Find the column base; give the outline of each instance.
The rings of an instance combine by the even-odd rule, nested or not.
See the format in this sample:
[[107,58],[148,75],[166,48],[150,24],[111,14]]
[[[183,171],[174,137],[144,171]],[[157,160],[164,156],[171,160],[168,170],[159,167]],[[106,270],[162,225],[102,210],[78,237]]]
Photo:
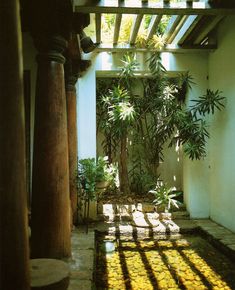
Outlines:
[[52,259],[33,259],[30,261],[31,281],[31,289],[34,290],[65,290],[68,288],[69,284],[69,265],[64,262],[60,260]]

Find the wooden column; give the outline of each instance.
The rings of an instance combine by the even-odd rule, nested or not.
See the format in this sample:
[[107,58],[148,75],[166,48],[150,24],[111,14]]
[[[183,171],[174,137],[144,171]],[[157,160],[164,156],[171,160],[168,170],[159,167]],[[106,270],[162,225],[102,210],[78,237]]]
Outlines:
[[78,221],[77,212],[77,204],[78,200],[77,189],[76,173],[77,169],[77,160],[78,156],[77,149],[77,116],[76,109],[77,111],[76,90],[75,85],[77,81],[78,77],[78,73],[74,72],[74,68],[75,64],[71,60],[67,60],[65,67],[65,85],[66,89],[67,111],[67,115],[68,137],[68,145],[69,161],[70,193],[71,207],[72,223],[76,225]]
[[36,88],[35,113],[34,148],[33,163],[32,202],[32,258],[62,258],[71,256],[70,233],[70,208],[69,185],[68,149],[67,124],[66,103],[64,79],[64,66],[65,59],[62,55],[67,43],[61,36],[35,39],[35,44],[39,51],[37,59],[38,63],[37,81]]
[[1,42],[0,63],[0,289],[7,290],[29,290],[29,266],[28,233],[26,182],[25,153],[25,133],[23,95],[23,78],[22,55],[21,30],[19,12],[19,1],[0,0],[0,38]]

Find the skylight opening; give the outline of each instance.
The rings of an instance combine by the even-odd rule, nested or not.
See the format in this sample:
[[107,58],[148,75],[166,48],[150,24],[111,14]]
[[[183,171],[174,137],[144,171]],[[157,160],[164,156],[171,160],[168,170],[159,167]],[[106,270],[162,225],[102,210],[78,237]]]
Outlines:
[[113,42],[114,28],[116,16],[115,14],[110,14],[110,13],[108,14],[102,14],[101,27],[101,38],[103,43],[111,43]]
[[117,40],[121,43],[125,43],[124,44],[128,43],[130,37],[130,33],[133,23],[134,19],[134,15],[132,14],[123,14],[122,17],[122,21],[120,29],[119,40]]

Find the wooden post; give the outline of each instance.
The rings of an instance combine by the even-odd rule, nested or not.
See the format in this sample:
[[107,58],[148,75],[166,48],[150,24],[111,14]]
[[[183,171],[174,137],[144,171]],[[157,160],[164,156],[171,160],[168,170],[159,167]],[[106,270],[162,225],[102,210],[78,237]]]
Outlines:
[[67,115],[68,137],[69,172],[70,186],[70,193],[71,207],[72,223],[76,225],[78,221],[77,212],[77,204],[78,200],[77,185],[76,175],[77,169],[77,160],[78,156],[77,149],[77,114],[76,110],[77,110],[76,90],[75,85],[77,81],[78,77],[78,70],[74,71],[73,69],[75,65],[71,60],[67,60],[65,67],[65,86],[66,90],[67,110]]
[[22,54],[21,32],[19,10],[19,1],[15,0],[11,1],[5,0],[0,0],[0,36],[1,42],[0,65],[0,289],[7,290],[29,290],[29,259],[28,236],[27,202],[26,189],[25,145],[24,103],[23,100],[23,77]]
[[36,90],[35,111],[34,149],[33,164],[32,199],[32,258],[64,258],[71,256],[70,231],[70,208],[69,185],[68,147],[66,103],[64,77],[64,66],[65,59],[62,55],[67,43],[62,37],[56,36],[55,37],[35,38],[35,43],[40,53],[37,58],[38,66]]

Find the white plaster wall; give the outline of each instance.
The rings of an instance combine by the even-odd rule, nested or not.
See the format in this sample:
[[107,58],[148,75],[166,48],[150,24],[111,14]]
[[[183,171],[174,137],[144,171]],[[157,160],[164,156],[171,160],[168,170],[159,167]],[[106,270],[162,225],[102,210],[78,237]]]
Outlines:
[[77,92],[78,96],[77,101],[77,117],[78,139],[78,158],[81,159],[95,157],[96,155],[96,95],[95,74],[95,70],[92,66],[88,72],[83,75],[83,77],[78,80],[76,87]]
[[211,202],[210,215],[212,219],[230,229],[235,231],[235,130],[234,126],[235,122],[235,59],[234,55],[235,47],[235,16],[231,16],[224,21],[219,30],[218,43],[218,49],[209,56],[209,80],[210,88],[214,90],[218,89],[223,91],[223,95],[227,98],[226,109],[221,113],[216,114],[212,119],[212,124],[211,131],[212,137],[210,141],[210,196]]
[[[210,203],[208,191],[209,191],[209,186],[208,182],[204,182],[209,179],[209,170],[208,155],[204,160],[196,161],[190,161],[187,157],[183,156],[183,179],[184,201],[189,212],[192,218],[204,218],[209,217],[209,205]],[[195,99],[204,94],[208,86],[208,55],[199,53],[195,54],[186,53],[188,54],[178,55],[175,58],[175,65],[176,69],[180,70],[188,70],[193,77],[195,84],[189,94],[188,99],[188,105],[190,105],[190,100]]]

